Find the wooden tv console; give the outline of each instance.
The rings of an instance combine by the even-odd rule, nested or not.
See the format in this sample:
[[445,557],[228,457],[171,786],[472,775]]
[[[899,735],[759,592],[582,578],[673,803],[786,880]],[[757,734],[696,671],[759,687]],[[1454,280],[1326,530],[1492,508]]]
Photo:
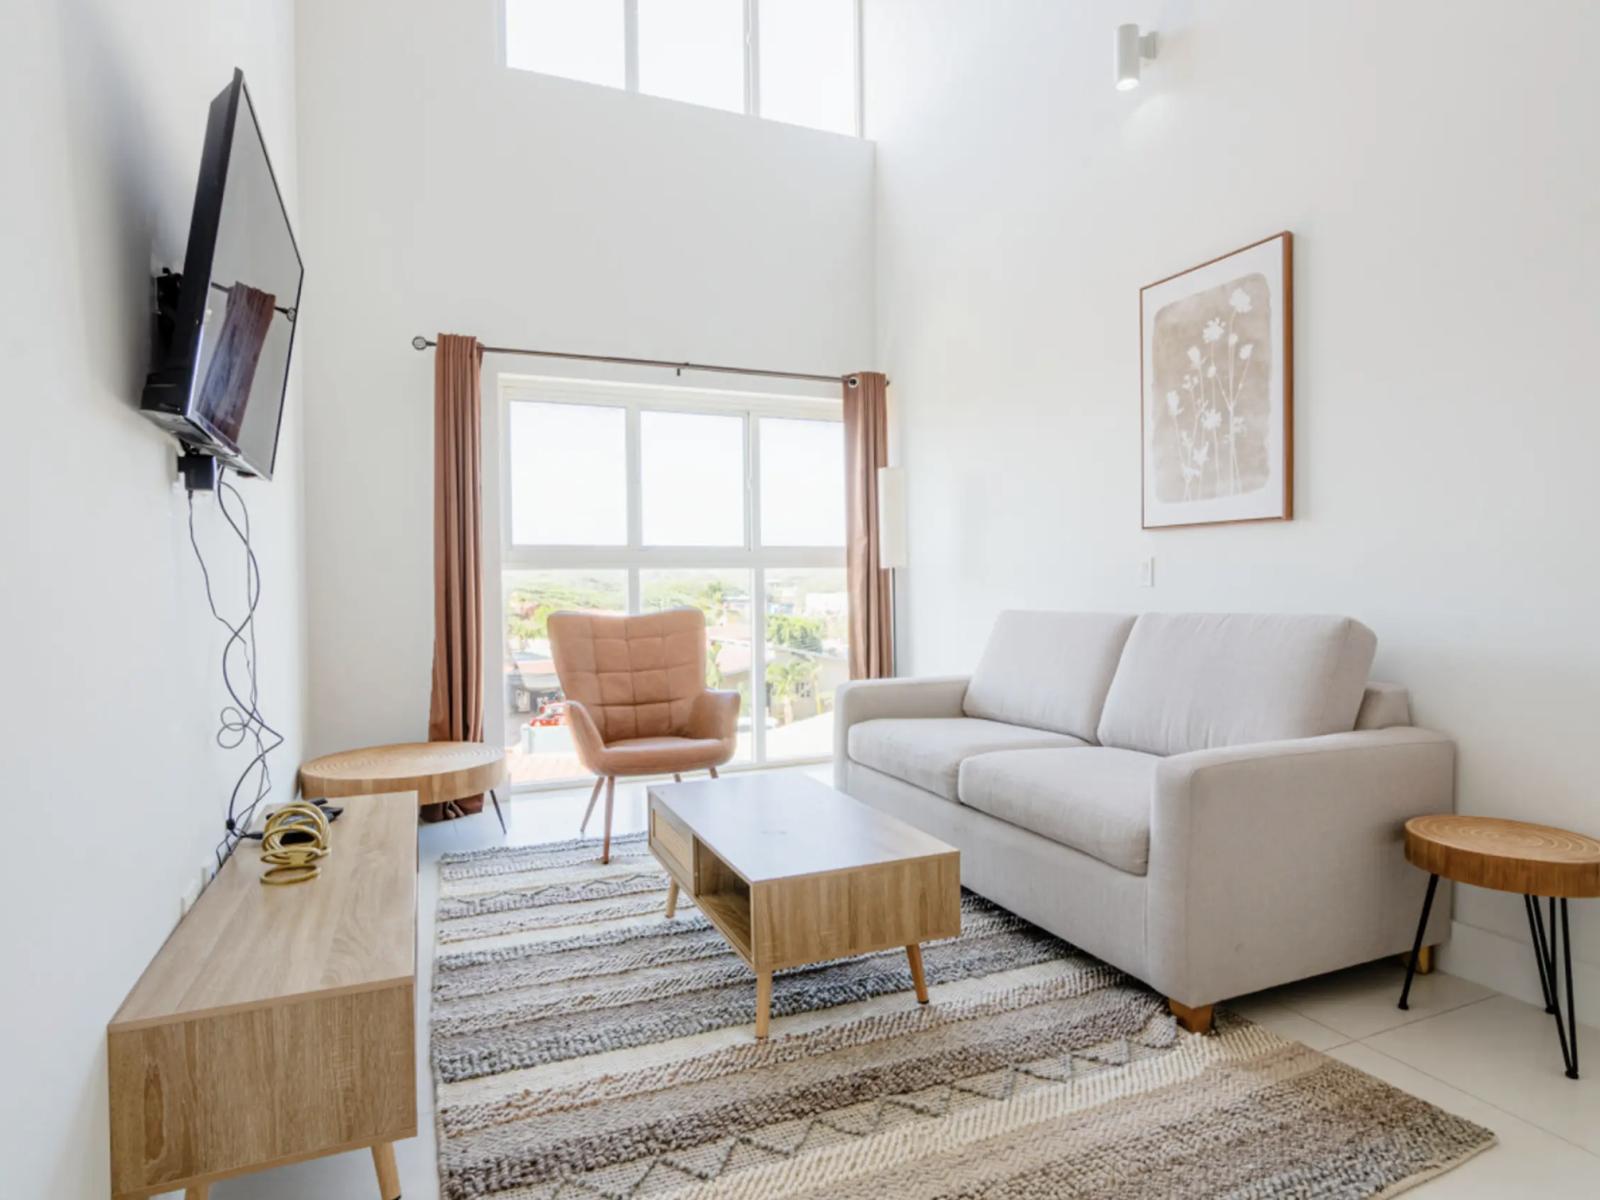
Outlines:
[[414,1008],[416,962],[417,796],[406,792],[346,798],[320,878],[293,886],[262,886],[259,847],[249,841],[239,848],[167,940],[108,1026],[112,1196],[126,1200],[185,1188],[188,1200],[205,1200],[213,1181],[347,1150],[371,1148],[383,1200],[400,1196],[392,1142],[416,1135],[417,1123]]

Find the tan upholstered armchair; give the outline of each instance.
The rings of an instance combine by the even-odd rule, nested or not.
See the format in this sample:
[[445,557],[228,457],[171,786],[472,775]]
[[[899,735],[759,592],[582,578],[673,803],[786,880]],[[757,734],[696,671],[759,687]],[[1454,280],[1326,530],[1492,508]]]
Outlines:
[[547,625],[555,668],[566,699],[566,717],[580,762],[598,777],[582,824],[585,829],[604,784],[605,790],[605,831],[601,862],[609,862],[615,780],[620,776],[674,774],[709,768],[711,776],[735,754],[739,693],[705,687],[707,637],[704,613],[691,607],[635,616],[565,612],[551,614]]

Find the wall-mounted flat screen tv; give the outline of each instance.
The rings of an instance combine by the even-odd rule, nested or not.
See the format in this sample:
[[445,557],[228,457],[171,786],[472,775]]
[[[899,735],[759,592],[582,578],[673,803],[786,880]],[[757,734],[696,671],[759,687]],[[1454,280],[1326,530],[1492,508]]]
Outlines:
[[193,450],[213,455],[239,472],[270,479],[274,469],[303,276],[303,265],[242,72],[236,70],[230,84],[211,103],[183,272],[158,283],[159,328],[156,366],[147,378],[140,410]]

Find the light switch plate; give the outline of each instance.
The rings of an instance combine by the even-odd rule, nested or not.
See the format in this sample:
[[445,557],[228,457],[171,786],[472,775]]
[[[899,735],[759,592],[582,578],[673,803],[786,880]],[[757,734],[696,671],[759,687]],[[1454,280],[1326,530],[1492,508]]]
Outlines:
[[1141,559],[1139,567],[1139,586],[1149,588],[1154,586],[1154,557],[1146,557]]

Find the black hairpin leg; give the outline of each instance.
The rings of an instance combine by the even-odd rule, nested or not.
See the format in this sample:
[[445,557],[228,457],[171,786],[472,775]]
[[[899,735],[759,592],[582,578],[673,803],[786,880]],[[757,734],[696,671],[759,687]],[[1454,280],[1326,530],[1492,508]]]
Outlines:
[[1439,878],[1436,873],[1430,876],[1411,955],[1408,961],[1405,981],[1398,1006],[1402,1010],[1407,1010],[1409,994],[1426,931],[1427,925]]
[[489,794],[493,804],[494,810],[502,830],[503,835],[508,833],[506,824],[497,795],[494,789],[490,789]]
[[[1577,1029],[1571,961],[1570,934],[1567,899],[1560,898],[1558,911],[1556,898],[1551,898],[1548,931],[1537,897],[1524,896],[1546,1010],[1554,1016],[1567,1077],[1575,1080],[1579,1078],[1578,1063]],[[1560,971],[1565,971],[1566,1015],[1564,1022],[1560,1002]],[[1562,951],[1561,962],[1557,962],[1556,947],[1558,933]]]

